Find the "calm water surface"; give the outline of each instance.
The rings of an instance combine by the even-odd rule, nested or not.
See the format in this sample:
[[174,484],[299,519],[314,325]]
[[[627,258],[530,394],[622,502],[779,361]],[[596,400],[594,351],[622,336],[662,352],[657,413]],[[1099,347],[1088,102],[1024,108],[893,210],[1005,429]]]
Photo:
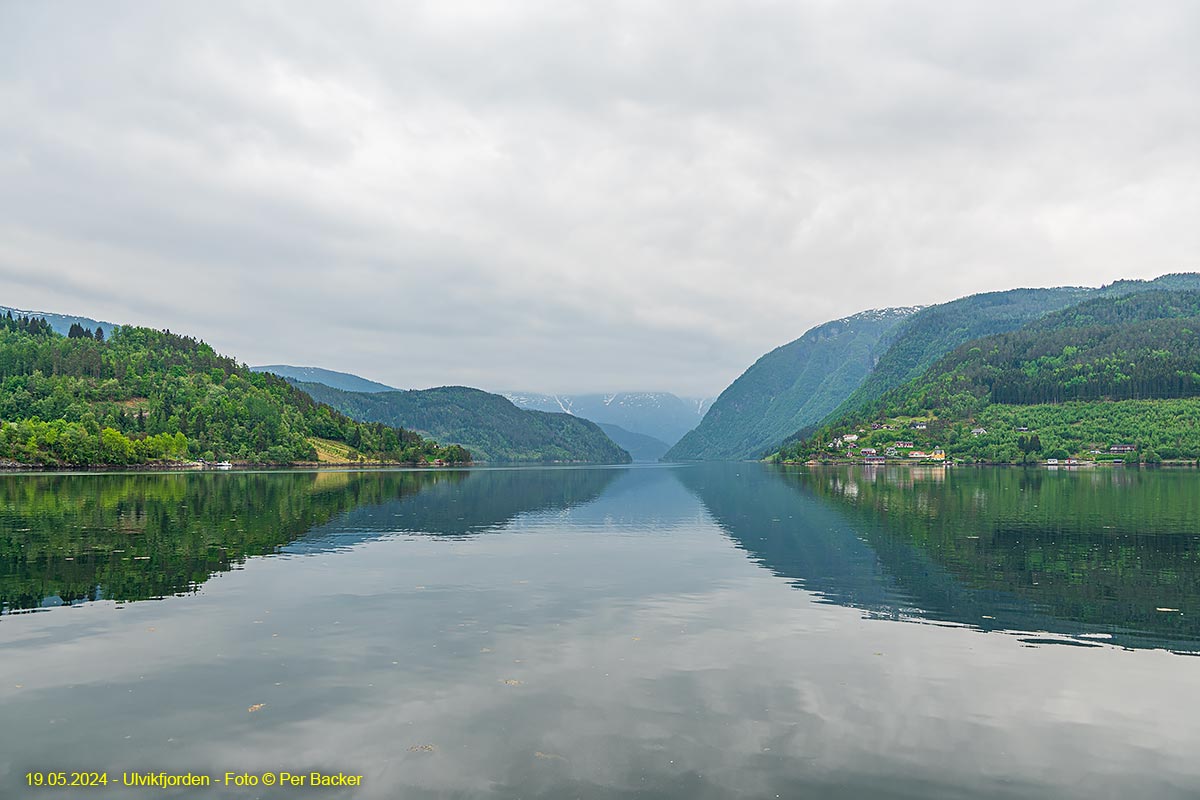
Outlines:
[[[1162,470],[793,470],[739,464],[668,467],[365,472],[1,476],[0,486],[0,797],[709,798],[1200,798],[1200,473]],[[320,771],[363,774],[364,787],[337,791],[270,788],[129,789],[119,786],[122,771]],[[107,770],[113,783],[103,789],[26,789],[27,771]]]

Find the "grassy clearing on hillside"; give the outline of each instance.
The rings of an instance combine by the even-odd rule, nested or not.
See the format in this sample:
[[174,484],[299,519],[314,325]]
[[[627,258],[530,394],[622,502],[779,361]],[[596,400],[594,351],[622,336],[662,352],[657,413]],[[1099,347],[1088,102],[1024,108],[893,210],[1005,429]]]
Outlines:
[[357,455],[352,456],[352,448],[343,443],[316,437],[309,437],[308,441],[312,444],[317,453],[319,463],[337,463],[341,464],[359,461]]

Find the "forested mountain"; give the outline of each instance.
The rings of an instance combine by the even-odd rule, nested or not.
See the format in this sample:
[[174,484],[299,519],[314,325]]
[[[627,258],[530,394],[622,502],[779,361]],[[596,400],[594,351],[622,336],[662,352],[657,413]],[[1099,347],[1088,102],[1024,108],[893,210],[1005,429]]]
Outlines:
[[1132,445],[1141,459],[1200,458],[1200,432],[1196,425],[1200,393],[1200,291],[1141,290],[1133,293],[1108,293],[1026,324],[1017,331],[980,338],[957,347],[918,377],[890,391],[866,407],[823,424],[814,436],[785,447],[780,456],[789,461],[831,452],[827,443],[847,434],[857,435],[856,447],[871,446],[882,451],[899,437],[917,450],[942,446],[948,456],[990,461],[1016,461],[1107,452],[1112,445]]
[[1018,289],[974,295],[934,306],[863,313],[815,327],[800,338],[765,355],[724,391],[711,407],[699,426],[673,447],[664,458],[674,460],[711,460],[755,458],[812,433],[820,423],[845,416],[926,371],[936,360],[963,343],[982,336],[1011,331],[1051,313],[1095,297],[1111,297],[1160,289],[1200,289],[1200,275],[1188,273],[1163,276],[1153,281],[1125,280],[1099,288],[1067,287],[1044,289]]
[[668,460],[729,460],[761,458],[797,429],[820,422],[864,380],[886,348],[894,330],[917,311],[914,307],[868,311],[815,327],[796,340],[762,356],[717,398],[697,428],[683,437],[664,457]]
[[557,462],[629,463],[630,454],[618,446],[594,423],[569,414],[522,410],[502,396],[467,387],[444,387],[422,390],[364,393],[342,391],[321,384],[294,382],[297,386],[318,401],[329,405],[356,419],[399,425],[428,434],[440,441],[459,444],[468,449],[476,460],[496,462]]
[[322,384],[337,389],[354,392],[371,392],[400,391],[395,387],[390,386],[349,373],[342,372],[315,367],[284,365],[264,365],[249,367],[253,372],[268,372],[290,380]]
[[44,319],[3,315],[0,326],[0,459],[22,463],[52,465],[131,464],[190,458],[229,459],[257,463],[316,461],[323,440],[344,454],[398,462],[467,461],[470,455],[461,448],[443,448],[407,430],[357,422],[310,398],[275,375],[256,374],[197,339],[125,325],[109,334],[83,335],[79,322],[73,336],[61,336]]
[[698,424],[709,405],[709,398],[687,398],[664,392],[626,392],[556,395],[525,392],[503,392],[505,396],[520,408],[553,412],[565,412],[601,424],[616,425],[630,432],[649,436],[672,445]]
[[597,423],[600,428],[615,444],[629,452],[634,461],[645,462],[656,462],[669,450],[669,446],[666,442],[644,434],[629,431],[617,425],[606,423]]
[[[1027,322],[1086,299],[1095,289],[1064,287],[1047,289],[1018,289],[974,295],[922,309],[897,329],[889,346],[865,380],[830,411],[834,417],[870,402],[889,390],[919,375],[941,356],[966,341],[986,335],[1014,330]],[[803,428],[797,425],[790,433]]]
[[870,403],[887,391],[921,374],[939,358],[964,342],[983,336],[1015,330],[1028,322],[1094,297],[1108,297],[1161,289],[1200,290],[1200,274],[1185,273],[1162,276],[1152,281],[1124,280],[1098,288],[1065,287],[1045,289],[1020,289],[974,295],[923,309],[897,330],[894,341],[867,379],[830,415],[831,419]]

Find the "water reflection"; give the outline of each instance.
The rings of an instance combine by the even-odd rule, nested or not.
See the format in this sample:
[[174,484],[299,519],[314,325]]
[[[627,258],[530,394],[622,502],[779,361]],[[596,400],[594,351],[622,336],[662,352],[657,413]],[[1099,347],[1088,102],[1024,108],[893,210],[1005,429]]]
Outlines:
[[770,469],[758,480],[739,476],[762,468],[751,465],[710,465],[679,473],[738,544],[767,568],[834,602],[860,608],[877,617],[951,622],[981,629],[1060,633],[1085,644],[1104,641],[1127,646],[1196,651],[1200,645],[1200,507],[1199,476],[1193,471],[964,469],[916,468]]
[[[45,476],[5,490],[5,575],[59,590],[66,548],[107,553],[81,581],[132,599],[170,587],[200,585],[203,590],[152,602],[94,602],[0,619],[0,796],[23,796],[26,770],[60,768],[167,771],[279,770],[363,773],[363,789],[311,797],[396,798],[832,798],[1195,797],[1200,790],[1199,735],[1191,706],[1200,660],[1158,651],[1043,646],[1102,628],[1128,642],[1186,644],[1190,629],[1162,631],[1130,611],[1168,571],[1166,536],[1188,541],[1196,510],[1181,495],[1193,474],[1132,473],[1117,485],[1064,484],[1015,471],[942,473],[775,470],[751,464],[669,468],[183,476]],[[168,577],[162,585],[136,583],[136,564],[112,565],[115,549],[157,558]],[[1056,542],[1091,537],[1109,523],[1122,545],[1060,551]],[[1180,547],[1175,584],[1194,586],[1194,544]],[[244,800],[258,793],[213,786],[203,797]],[[1043,564],[1049,554],[1074,578],[1045,580]],[[980,634],[991,625],[1031,631],[1022,637]],[[48,800],[77,796],[78,790],[42,790]],[[117,787],[89,794],[114,800],[129,793]],[[1142,503],[1143,515],[1119,507]]]
[[1094,642],[1190,651],[1200,644],[1200,501],[1195,472],[1187,471],[892,468],[781,469],[752,464],[710,464],[673,468],[180,474],[0,476],[0,609],[6,612],[100,599],[133,601],[186,593],[255,555],[320,553],[404,533],[454,538],[547,525],[606,530],[661,531],[704,524],[709,515],[756,562],[829,602],[853,607],[879,618],[949,622],[984,630],[1042,631]]
[[302,472],[147,474],[49,474],[0,476],[0,613],[95,600],[137,601],[191,592],[214,575],[238,567],[246,558],[279,552],[312,553],[403,530],[457,536],[501,528],[519,514],[564,508],[596,498],[618,473],[612,469]]

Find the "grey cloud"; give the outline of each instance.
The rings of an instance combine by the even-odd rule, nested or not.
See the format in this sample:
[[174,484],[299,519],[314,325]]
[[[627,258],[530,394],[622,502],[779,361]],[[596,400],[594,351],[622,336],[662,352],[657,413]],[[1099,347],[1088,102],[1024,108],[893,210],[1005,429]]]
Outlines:
[[925,303],[1016,285],[1090,284],[1197,268],[1200,245],[1200,101],[1198,97],[1200,10],[1192,4],[1059,3],[1010,7],[980,4],[507,3],[496,7],[447,3],[131,3],[0,6],[0,264],[7,303],[185,329],[250,362],[319,363],[408,387],[453,383],[550,390],[666,389],[686,394],[716,393],[757,356],[824,320],[871,307]]

